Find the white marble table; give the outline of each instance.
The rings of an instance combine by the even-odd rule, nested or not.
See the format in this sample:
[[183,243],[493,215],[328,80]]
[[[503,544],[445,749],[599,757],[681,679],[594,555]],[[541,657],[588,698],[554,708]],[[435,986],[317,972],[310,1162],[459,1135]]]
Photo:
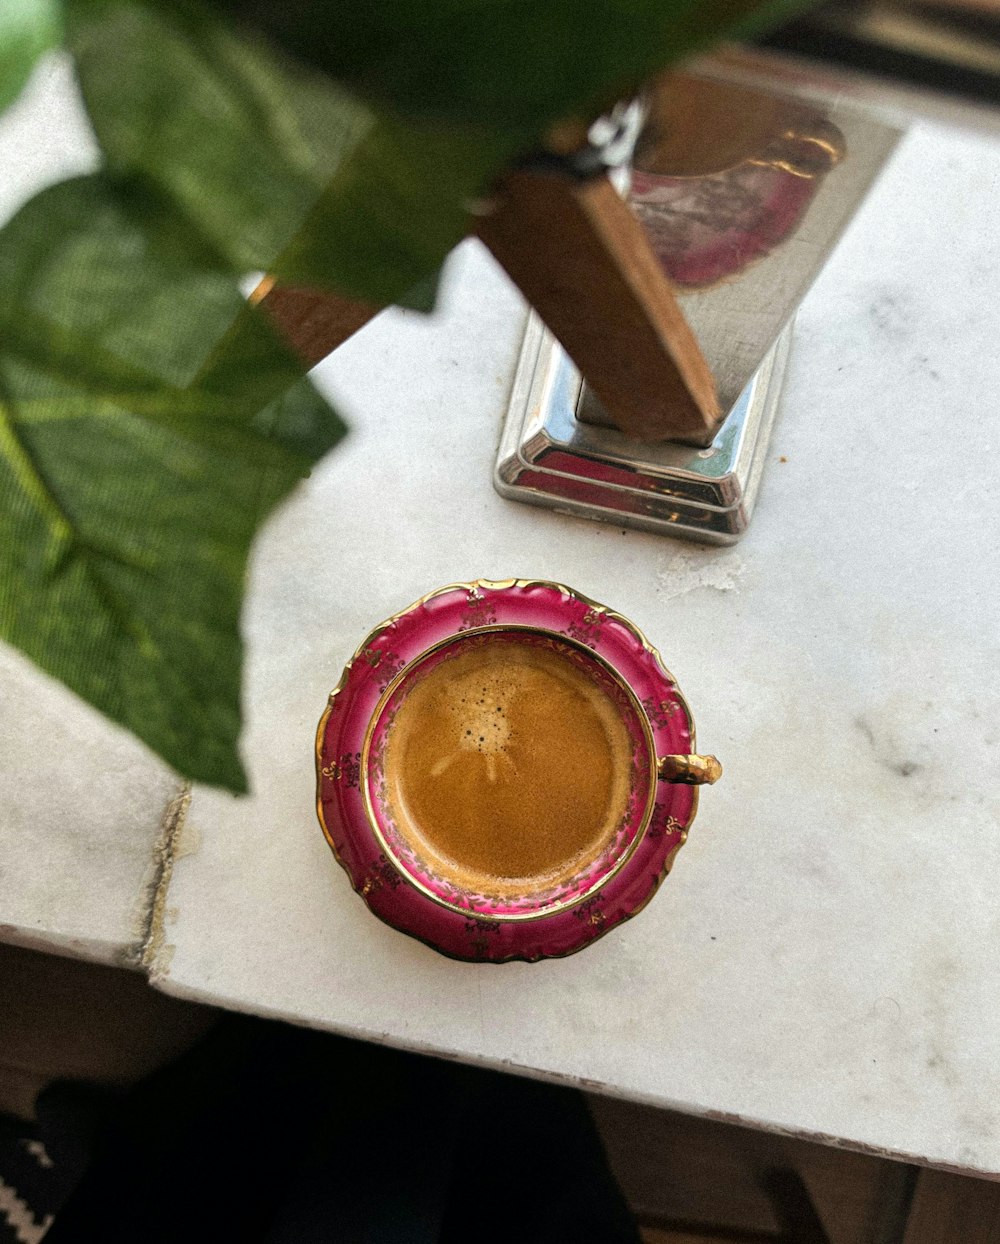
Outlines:
[[[77,706],[53,750],[53,728],[72,700],[16,656],[5,655],[0,799],[0,918],[5,936],[72,951],[110,955],[143,942],[150,979],[167,992],[461,1059],[565,1080],[615,1095],[1000,1178],[1000,900],[1000,700],[997,586],[1000,581],[1000,356],[996,348],[1000,278],[1000,141],[926,123],[915,126],[801,310],[770,463],[750,534],[735,549],[704,549],[501,501],[488,483],[525,315],[515,291],[472,243],[454,257],[442,311],[432,320],[386,313],[317,369],[316,379],[348,412],[354,433],[269,522],[256,548],[248,603],[245,754],[254,794],[241,800],[196,787],[165,871],[157,842],[173,779],[136,745]],[[696,711],[700,744],[726,763],[662,892],[643,914],[575,958],[536,965],[470,966],[446,960],[372,919],[331,856],[314,821],[312,748],[315,725],[344,661],[373,624],[438,584],[475,577],[555,577],[631,615],[661,649]],[[67,822],[52,801],[56,759],[72,753],[80,814]],[[150,920],[149,882],[160,881],[160,919]]]

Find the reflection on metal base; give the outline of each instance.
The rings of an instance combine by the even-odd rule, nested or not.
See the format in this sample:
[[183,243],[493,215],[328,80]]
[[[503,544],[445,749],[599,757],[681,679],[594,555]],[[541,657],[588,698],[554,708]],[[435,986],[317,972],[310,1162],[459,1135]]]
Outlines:
[[494,476],[495,488],[505,497],[550,507],[564,513],[716,544],[733,544],[747,528],[756,498],[788,352],[791,325],[787,326],[740,395],[709,448],[699,449],[674,443],[642,444],[615,430],[578,421],[576,414],[584,388],[580,374],[534,313],[530,313],[519,364],[501,438]]

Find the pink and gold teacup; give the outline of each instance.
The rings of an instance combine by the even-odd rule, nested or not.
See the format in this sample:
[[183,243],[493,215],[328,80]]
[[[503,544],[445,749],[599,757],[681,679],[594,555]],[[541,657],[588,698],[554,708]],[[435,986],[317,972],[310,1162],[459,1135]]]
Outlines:
[[696,812],[697,785],[719,777],[718,761],[694,753],[694,729],[688,707],[653,649],[627,619],[559,585],[547,581],[478,581],[435,591],[374,631],[348,665],[321,721],[317,738],[318,812],[327,840],[370,909],[384,921],[455,958],[480,961],[532,960],[573,953],[640,909],[664,878]]

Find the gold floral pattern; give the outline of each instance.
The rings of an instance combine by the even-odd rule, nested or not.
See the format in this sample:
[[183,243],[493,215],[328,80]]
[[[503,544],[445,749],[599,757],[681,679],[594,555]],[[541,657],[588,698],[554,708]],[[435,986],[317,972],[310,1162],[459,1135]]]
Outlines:
[[384,854],[380,854],[368,869],[359,891],[362,897],[367,898],[371,893],[387,886],[394,890],[402,883],[403,879],[395,868]]
[[380,668],[378,686],[380,692],[384,692],[393,680],[405,667],[406,662],[394,653],[387,653]]
[[661,700],[656,700],[652,697],[648,697],[642,701],[642,706],[652,724],[659,728],[665,728],[678,711],[678,705],[676,701],[667,699]]
[[588,924],[596,930],[603,930],[607,918],[601,907],[603,895],[596,895],[573,909],[573,916],[580,921]]
[[651,839],[657,839],[669,834],[683,830],[684,826],[682,822],[672,815],[668,815],[664,807],[659,805],[654,808],[647,834]]
[[405,661],[399,657],[397,653],[386,648],[380,648],[372,644],[365,647],[362,652],[362,658],[372,670],[377,670],[379,690],[384,691],[396,676],[405,666]]
[[596,605],[587,609],[580,619],[574,619],[566,628],[564,633],[569,637],[592,648],[596,648],[600,638],[601,627],[605,618],[605,611]]
[[[501,924],[500,920],[480,919],[465,921],[465,931],[469,938],[470,950],[478,957],[489,958],[494,950],[496,935],[500,934]],[[490,942],[491,936],[495,942]]]
[[461,616],[460,623],[458,630],[460,632],[496,623],[496,614],[491,602],[476,585],[468,589],[466,600],[466,607]]
[[335,780],[342,782],[347,789],[355,789],[359,788],[361,756],[360,752],[342,754],[333,767],[338,771]]

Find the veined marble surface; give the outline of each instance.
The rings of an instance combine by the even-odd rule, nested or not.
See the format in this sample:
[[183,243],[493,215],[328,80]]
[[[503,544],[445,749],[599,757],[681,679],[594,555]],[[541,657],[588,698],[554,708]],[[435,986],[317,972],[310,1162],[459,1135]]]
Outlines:
[[[316,379],[345,410],[354,432],[269,522],[256,548],[248,601],[245,753],[254,793],[242,800],[197,787],[187,812],[159,923],[145,941],[152,978],[162,989],[241,1009],[537,1075],[694,1112],[1000,1177],[1000,900],[1000,703],[997,586],[1000,581],[1000,353],[996,350],[1000,266],[1000,143],[923,123],[911,131],[799,313],[786,387],[757,512],[741,545],[711,550],[502,501],[488,481],[523,327],[523,304],[489,259],[470,242],[452,260],[442,309],[433,319],[387,312],[317,369]],[[575,958],[535,965],[475,966],[451,962],[377,922],[350,888],[315,823],[312,746],[316,723],[344,663],[371,626],[435,586],[472,577],[554,577],[630,615],[660,649],[695,711],[700,746],[724,760],[726,777],[710,791],[671,876],[647,910]],[[23,697],[23,730],[44,735],[53,717]],[[152,844],[168,786],[151,797],[144,840]],[[125,840],[126,793],[115,831]]]

